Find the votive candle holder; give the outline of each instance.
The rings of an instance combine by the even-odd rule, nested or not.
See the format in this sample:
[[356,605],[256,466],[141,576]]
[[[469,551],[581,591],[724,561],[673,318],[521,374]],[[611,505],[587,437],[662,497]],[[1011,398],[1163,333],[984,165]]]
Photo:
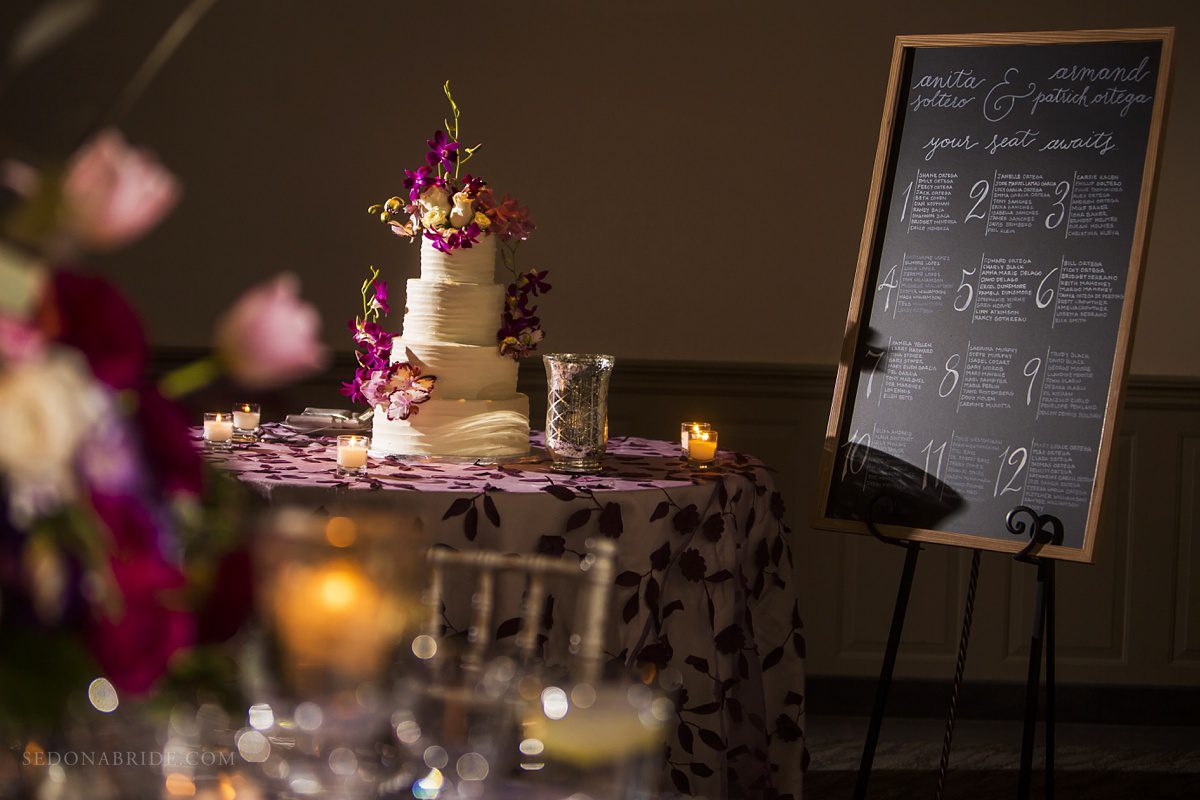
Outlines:
[[347,434],[337,436],[336,470],[340,475],[366,475],[368,454],[371,441],[369,436]]
[[234,430],[234,440],[241,442],[256,442],[258,438],[259,428],[261,417],[261,410],[259,405],[254,403],[239,403],[232,408],[232,415]]
[[231,448],[233,437],[233,423],[232,414],[225,412],[205,412],[203,426],[203,438],[208,448],[218,450],[227,450]]
[[711,430],[711,424],[706,422],[692,421],[694,422],[682,422],[680,428],[680,434],[681,450],[683,457],[687,458],[689,455],[688,441],[691,434],[707,430]]
[[718,431],[710,428],[696,432],[689,432],[688,441],[688,465],[693,468],[702,470],[711,468],[715,462],[718,443]]

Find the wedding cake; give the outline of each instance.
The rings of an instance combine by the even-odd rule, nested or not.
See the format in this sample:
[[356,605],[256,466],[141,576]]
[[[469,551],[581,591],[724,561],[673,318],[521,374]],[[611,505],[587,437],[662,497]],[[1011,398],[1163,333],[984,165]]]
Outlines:
[[436,377],[435,389],[417,412],[405,419],[389,419],[383,408],[375,408],[372,449],[381,454],[497,457],[523,454],[529,450],[529,397],[516,391],[518,361],[501,354],[496,342],[505,303],[505,287],[493,281],[497,246],[492,235],[483,235],[475,245],[446,253],[434,248],[428,240],[421,241],[421,278],[408,280],[402,334],[393,340],[390,363],[406,362],[418,367],[422,374]]

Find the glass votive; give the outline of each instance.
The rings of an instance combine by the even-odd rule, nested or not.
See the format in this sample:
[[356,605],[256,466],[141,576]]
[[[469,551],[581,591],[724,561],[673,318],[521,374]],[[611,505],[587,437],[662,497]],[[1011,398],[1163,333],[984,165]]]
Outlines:
[[688,433],[688,466],[697,469],[707,469],[711,467],[715,460],[718,442],[718,431],[711,429]]
[[230,449],[232,445],[233,433],[233,423],[232,414],[225,412],[206,412],[204,416],[203,429],[203,437],[208,448],[215,449]]
[[233,407],[232,412],[234,431],[234,439],[237,441],[256,442],[261,416],[260,405],[252,403],[239,403]]
[[370,445],[370,437],[358,435],[339,435],[337,439],[337,473],[345,475],[361,475],[366,473],[368,452]]
[[682,422],[680,439],[681,443],[681,450],[683,457],[687,458],[689,455],[688,443],[690,434],[712,429],[710,423],[692,421],[694,422]]

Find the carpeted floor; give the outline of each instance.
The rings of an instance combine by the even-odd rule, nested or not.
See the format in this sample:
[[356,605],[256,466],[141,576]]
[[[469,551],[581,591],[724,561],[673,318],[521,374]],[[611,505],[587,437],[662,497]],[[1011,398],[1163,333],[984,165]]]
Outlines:
[[[1179,798],[1200,798],[1200,727],[1060,725],[1057,729],[1055,796],[1064,800],[1175,800]],[[1018,723],[963,721],[956,730],[950,768],[943,796],[946,800],[1012,800],[1015,796],[1019,761],[1020,729]],[[875,760],[868,797],[872,800],[935,798],[943,722],[936,720],[886,720]],[[809,717],[808,743],[812,759],[805,786],[806,800],[847,799],[853,794],[866,726],[865,718]],[[1042,773],[1035,773],[1034,797],[1042,797]],[[1040,771],[1044,756],[1039,747],[1034,759]]]

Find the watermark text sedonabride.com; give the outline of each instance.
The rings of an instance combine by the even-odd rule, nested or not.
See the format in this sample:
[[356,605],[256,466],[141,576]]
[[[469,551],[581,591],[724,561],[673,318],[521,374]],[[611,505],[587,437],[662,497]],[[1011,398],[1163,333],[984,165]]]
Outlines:
[[235,762],[234,752],[202,751],[60,751],[45,751],[38,749],[28,748],[23,752],[22,765],[36,767],[61,766],[72,767],[83,766],[180,767],[195,767],[232,766]]

